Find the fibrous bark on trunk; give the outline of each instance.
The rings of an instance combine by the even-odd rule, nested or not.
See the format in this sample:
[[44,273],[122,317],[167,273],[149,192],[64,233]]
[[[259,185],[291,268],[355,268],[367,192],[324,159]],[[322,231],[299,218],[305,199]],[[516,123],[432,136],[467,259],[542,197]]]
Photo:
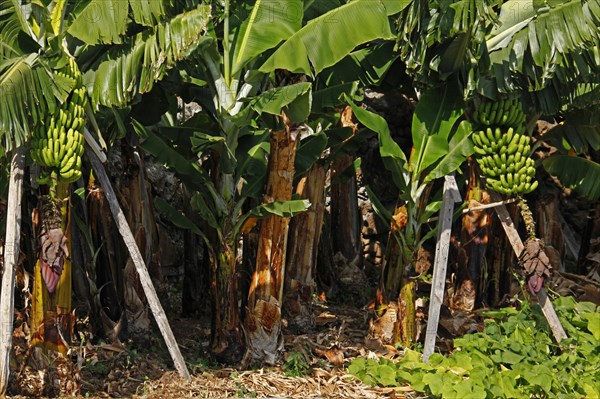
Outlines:
[[127,321],[124,310],[124,278],[122,265],[126,262],[126,255],[122,253],[120,239],[117,233],[117,228],[110,214],[110,210],[103,189],[91,178],[88,188],[89,194],[87,198],[87,203],[89,214],[90,237],[97,247],[91,248],[96,253],[92,253],[93,265],[95,272],[93,280],[96,288],[93,293],[94,308],[97,312],[91,316],[95,334],[106,339],[110,342],[117,342],[125,338]]
[[240,318],[239,299],[239,279],[235,249],[224,243],[220,243],[219,251],[215,254],[209,249],[209,256],[212,272],[212,287],[214,323],[213,340],[212,347],[216,357],[220,362],[231,364],[236,363],[242,358],[244,349],[243,344]]
[[98,157],[92,151],[88,151],[89,159],[102,187],[103,187],[112,214],[120,234],[124,241],[136,269],[139,275],[143,290],[171,356],[176,367],[181,377],[186,380],[190,380],[190,375],[173,334],[161,304],[158,298],[142,256],[122,210],[119,204],[115,193],[102,164]]
[[375,304],[376,319],[372,321],[369,333],[369,339],[377,341],[381,344],[390,344],[401,343],[406,346],[410,346],[415,337],[416,328],[414,316],[415,315],[414,294],[416,288],[413,280],[408,278],[412,268],[412,252],[406,247],[400,243],[399,231],[405,228],[408,219],[406,206],[399,206],[394,213],[394,219],[389,236],[386,256],[384,260],[380,282],[377,292]]
[[305,332],[314,327],[314,316],[310,307],[315,284],[314,280],[319,241],[325,208],[324,204],[325,168],[319,164],[315,164],[307,174],[301,178],[297,185],[296,192],[301,198],[306,199],[312,204],[310,209],[292,219],[290,223],[288,245],[287,262],[285,280],[285,289],[284,308],[290,328]]
[[[332,231],[336,232],[333,236],[333,243],[334,253],[341,252],[347,260],[351,261],[357,256],[361,248],[360,235],[360,218],[358,206],[357,188],[357,184],[355,176],[344,181],[331,186],[331,215]],[[332,181],[338,176],[349,168],[352,167],[355,157],[351,155],[343,155],[334,160],[331,170],[331,177]]]
[[[244,326],[247,348],[244,363],[255,362],[274,363],[283,347],[283,337],[281,333],[281,307],[285,270],[287,238],[289,218],[276,216],[270,216],[262,220],[257,254],[256,267],[253,274],[250,288],[246,318]],[[299,131],[290,126],[289,121],[284,117],[286,125],[284,129],[271,132],[267,187],[264,202],[269,203],[275,201],[287,201],[291,199],[293,184],[296,145]]]
[[[358,205],[357,186],[356,176],[353,173],[352,177],[331,186],[331,217],[332,231],[337,232],[333,236],[333,244],[334,254],[340,251],[348,261],[354,260],[361,250],[360,231],[360,217]],[[331,178],[332,182],[349,168],[352,168],[355,159],[355,155],[341,155],[334,160],[331,169]],[[342,126],[352,128],[354,136],[358,129],[358,125],[352,120],[353,116],[352,108],[347,105],[341,113],[340,121]]]

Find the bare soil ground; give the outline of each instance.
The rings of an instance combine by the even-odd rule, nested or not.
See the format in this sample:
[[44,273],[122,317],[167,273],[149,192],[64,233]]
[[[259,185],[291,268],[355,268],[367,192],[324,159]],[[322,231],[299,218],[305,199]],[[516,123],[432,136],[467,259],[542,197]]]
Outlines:
[[[175,317],[170,318],[172,327],[192,375],[191,381],[183,381],[175,371],[161,337],[155,328],[151,333],[130,334],[130,339],[120,345],[82,340],[72,347],[71,360],[26,350],[27,325],[23,323],[15,330],[15,351],[17,362],[14,366],[9,392],[16,398],[33,397],[52,397],[68,395],[90,398],[123,397],[168,398],[196,397],[203,398],[257,397],[312,398],[359,398],[404,397],[412,391],[407,387],[388,389],[369,387],[344,371],[353,358],[360,356],[385,356],[393,358],[400,354],[393,348],[371,350],[365,346],[365,336],[368,330],[368,309],[345,305],[332,305],[317,303],[314,308],[317,326],[311,333],[298,335],[287,331],[285,338],[285,353],[280,364],[251,370],[241,370],[217,364],[210,355],[210,321]],[[50,365],[47,372],[37,371],[43,363]],[[24,319],[18,314],[17,321]]]

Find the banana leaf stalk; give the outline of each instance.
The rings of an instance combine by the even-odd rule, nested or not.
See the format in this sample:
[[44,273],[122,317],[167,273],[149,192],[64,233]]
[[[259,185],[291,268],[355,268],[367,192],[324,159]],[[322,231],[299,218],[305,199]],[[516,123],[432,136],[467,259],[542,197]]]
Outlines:
[[460,309],[468,311],[472,311],[483,294],[480,284],[482,275],[482,267],[485,263],[485,255],[488,244],[488,232],[491,222],[491,218],[487,209],[477,209],[483,204],[490,204],[489,194],[483,189],[473,160],[469,164],[469,183],[466,195],[466,204],[470,211],[463,213],[461,233],[457,259],[457,275],[452,296],[450,300],[450,307],[454,309]]

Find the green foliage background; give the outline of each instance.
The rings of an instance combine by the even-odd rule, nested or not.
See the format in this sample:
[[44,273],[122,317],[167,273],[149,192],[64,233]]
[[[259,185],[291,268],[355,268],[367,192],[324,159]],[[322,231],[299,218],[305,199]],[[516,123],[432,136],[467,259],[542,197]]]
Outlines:
[[443,398],[578,398],[600,398],[600,308],[594,304],[587,302],[578,303],[571,297],[561,297],[554,302],[559,318],[569,337],[558,346],[552,340],[549,328],[538,304],[531,306],[523,301],[521,311],[510,307],[488,312],[484,332],[466,335],[454,340],[455,350],[448,356],[433,354],[428,365],[424,363],[419,352],[408,349],[401,361],[395,362],[383,358],[378,361],[371,359],[356,358],[348,367],[348,371],[369,385],[390,386],[409,385],[417,391]]

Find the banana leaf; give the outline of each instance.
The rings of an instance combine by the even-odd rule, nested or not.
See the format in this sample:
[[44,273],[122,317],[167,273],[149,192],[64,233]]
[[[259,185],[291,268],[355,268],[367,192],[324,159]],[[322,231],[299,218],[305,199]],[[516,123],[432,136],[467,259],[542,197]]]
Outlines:
[[300,141],[300,146],[296,149],[295,166],[295,174],[300,175],[308,171],[321,156],[327,146],[328,138],[326,134],[322,132],[312,135]]
[[460,124],[450,140],[447,154],[441,158],[439,162],[435,166],[426,176],[424,182],[426,183],[438,178],[445,176],[459,169],[469,156],[473,154],[473,145],[470,136],[473,128],[470,122],[463,120]]
[[372,40],[393,38],[388,17],[407,6],[409,2],[362,0],[357,0],[331,10],[324,14],[310,21],[287,40],[268,58],[259,70],[266,73],[279,69],[285,69],[295,73],[302,73],[308,75],[319,74],[322,70],[335,64],[342,59],[358,46]]
[[[165,2],[152,0],[84,0],[75,2],[68,2],[69,7],[66,13],[68,21],[68,33],[86,43],[91,45],[102,44],[121,43],[122,36],[126,34],[130,18],[136,23],[143,26],[151,27],[161,22],[165,15]],[[57,25],[57,21],[53,21],[53,25]]]
[[391,136],[389,128],[384,118],[376,114],[359,107],[346,97],[346,100],[351,107],[357,120],[369,129],[378,134],[380,153],[385,166],[392,174],[393,181],[401,191],[407,189],[410,182],[410,178],[407,167],[408,163],[405,154]]
[[[464,102],[456,81],[449,81],[446,85],[426,91],[419,101],[413,115],[412,128],[412,133],[414,150],[410,160],[411,171],[418,177],[429,167],[440,161],[449,151],[449,137],[457,121],[464,114]],[[452,165],[457,167],[461,165]]]
[[251,60],[262,53],[274,47],[294,34],[301,28],[303,17],[303,0],[257,0],[249,16],[241,25],[233,50],[233,64],[231,74],[235,75]]
[[266,113],[274,115],[280,115],[282,109],[295,101],[299,97],[309,92],[312,86],[311,83],[305,82],[275,88],[264,92],[250,100],[253,108],[258,114]]
[[596,151],[600,149],[600,107],[596,107],[589,109],[580,109],[567,113],[565,122],[557,125],[543,136],[544,140],[559,148],[567,149],[573,149],[578,155],[587,151],[591,148]]
[[566,155],[555,155],[545,159],[542,163],[543,167],[548,173],[557,177],[563,185],[570,187],[591,201],[597,201],[600,197],[600,164],[584,158]]

